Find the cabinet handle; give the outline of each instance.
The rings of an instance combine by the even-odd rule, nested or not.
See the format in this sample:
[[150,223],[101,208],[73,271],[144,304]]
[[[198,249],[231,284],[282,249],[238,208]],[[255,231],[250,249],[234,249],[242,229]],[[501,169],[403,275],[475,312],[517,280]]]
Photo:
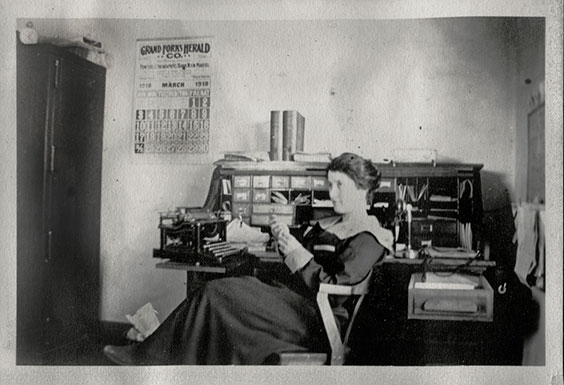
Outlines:
[[47,253],[45,258],[45,262],[48,263],[51,261],[52,255],[52,231],[48,231],[47,244]]
[[55,171],[55,146],[53,145],[51,145],[50,160],[50,171],[53,172]]
[[58,59],[56,59],[54,63],[55,67],[54,86],[54,88],[57,88],[59,84],[59,78],[60,60]]

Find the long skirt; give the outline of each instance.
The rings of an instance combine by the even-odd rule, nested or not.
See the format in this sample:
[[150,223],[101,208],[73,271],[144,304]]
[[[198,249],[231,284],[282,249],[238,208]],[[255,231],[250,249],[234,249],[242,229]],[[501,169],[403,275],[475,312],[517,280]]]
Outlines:
[[327,351],[327,341],[321,319],[314,298],[302,295],[282,284],[265,283],[254,277],[227,278],[211,281],[191,293],[167,318],[154,333],[143,342],[135,347],[134,354],[136,362],[147,365],[228,365],[232,364],[251,365],[262,365],[275,353],[294,351]]

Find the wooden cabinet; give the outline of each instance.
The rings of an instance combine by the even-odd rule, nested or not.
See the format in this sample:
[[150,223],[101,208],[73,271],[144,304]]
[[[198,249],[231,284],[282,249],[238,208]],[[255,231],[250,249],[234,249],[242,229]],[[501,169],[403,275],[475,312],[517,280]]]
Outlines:
[[92,331],[97,326],[99,307],[99,249],[103,119],[105,84],[105,69],[60,48],[48,44],[24,45],[17,42],[17,356],[17,364],[33,364],[56,363]]

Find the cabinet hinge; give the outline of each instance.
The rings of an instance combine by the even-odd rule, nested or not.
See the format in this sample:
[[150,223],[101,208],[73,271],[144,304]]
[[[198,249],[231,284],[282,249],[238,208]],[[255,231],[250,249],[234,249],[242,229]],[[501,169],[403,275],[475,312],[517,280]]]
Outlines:
[[56,59],[54,63],[55,67],[54,82],[54,88],[58,88],[59,83],[60,69],[60,60],[58,59]]
[[55,146],[53,145],[51,145],[50,155],[49,168],[50,171],[53,172],[55,171]]

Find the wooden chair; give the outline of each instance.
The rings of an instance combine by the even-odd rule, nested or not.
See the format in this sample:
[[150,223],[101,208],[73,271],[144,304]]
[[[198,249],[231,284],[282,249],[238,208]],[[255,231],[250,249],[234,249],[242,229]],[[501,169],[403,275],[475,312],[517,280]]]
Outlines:
[[[365,278],[359,283],[353,286],[337,285],[321,283],[317,295],[317,302],[330,345],[331,351],[329,361],[326,353],[300,352],[284,352],[278,354],[278,364],[283,365],[343,365],[349,349],[347,345],[350,334],[359,310],[365,296],[369,291],[372,274],[372,269]],[[348,297],[353,296],[357,297],[354,304],[344,336],[341,336],[338,326],[330,305],[329,299],[329,295],[344,296]]]

